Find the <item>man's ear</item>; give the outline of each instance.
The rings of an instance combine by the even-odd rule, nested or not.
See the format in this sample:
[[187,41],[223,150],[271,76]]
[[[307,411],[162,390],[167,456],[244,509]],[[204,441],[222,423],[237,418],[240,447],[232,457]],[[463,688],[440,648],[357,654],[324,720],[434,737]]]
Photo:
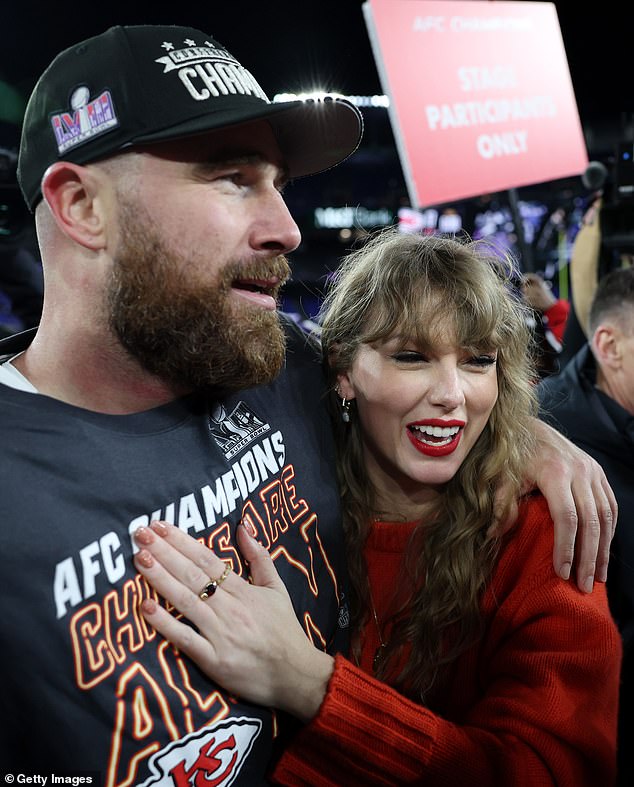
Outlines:
[[602,324],[597,327],[594,333],[592,340],[592,350],[599,364],[611,368],[618,368],[622,363],[621,334],[614,326],[607,324]]
[[77,243],[95,252],[105,247],[105,220],[101,202],[98,198],[100,184],[100,176],[96,170],[70,162],[60,161],[50,166],[45,173],[42,182],[42,194],[61,231]]

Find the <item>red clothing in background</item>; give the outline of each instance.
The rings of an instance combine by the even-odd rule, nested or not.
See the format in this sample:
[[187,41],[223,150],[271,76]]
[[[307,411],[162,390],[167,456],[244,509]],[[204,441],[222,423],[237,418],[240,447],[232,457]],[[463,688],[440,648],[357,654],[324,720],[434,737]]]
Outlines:
[[570,310],[570,302],[560,299],[542,314],[546,318],[547,326],[552,332],[561,345],[563,338],[567,320]]
[[[300,732],[279,762],[273,775],[276,783],[309,787],[419,784],[428,787],[539,787],[546,784],[561,787],[609,787],[615,779],[616,722],[622,642],[607,606],[605,586],[597,583],[593,594],[582,594],[573,582],[560,581],[552,567],[553,527],[545,500],[539,494],[523,501],[517,527],[499,559],[492,582],[483,599],[484,639],[456,661],[438,714],[407,699],[368,674],[379,640],[373,619],[368,625],[361,669],[339,655],[319,714]],[[372,531],[367,550],[371,586],[379,617],[399,581],[401,557],[412,526],[382,522]]]

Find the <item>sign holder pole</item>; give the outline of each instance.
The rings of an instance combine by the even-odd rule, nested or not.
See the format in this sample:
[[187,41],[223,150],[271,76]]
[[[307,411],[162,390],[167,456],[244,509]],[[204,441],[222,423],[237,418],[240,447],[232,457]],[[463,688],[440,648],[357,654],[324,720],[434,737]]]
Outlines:
[[521,267],[524,272],[535,272],[535,266],[531,247],[526,241],[523,223],[520,212],[518,194],[516,188],[511,188],[507,190],[510,207],[517,238],[517,244],[520,254],[520,261]]

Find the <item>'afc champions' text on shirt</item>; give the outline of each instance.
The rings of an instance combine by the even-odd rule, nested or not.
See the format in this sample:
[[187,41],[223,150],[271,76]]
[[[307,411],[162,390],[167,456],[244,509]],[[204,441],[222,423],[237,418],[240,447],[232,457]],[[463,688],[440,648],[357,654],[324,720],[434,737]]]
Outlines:
[[[276,432],[251,448],[221,476],[215,482],[182,496],[177,502],[170,502],[162,509],[135,517],[127,527],[130,538],[130,548],[133,553],[138,550],[130,537],[138,527],[147,526],[154,520],[163,520],[174,524],[184,531],[194,534],[213,527],[213,532],[207,541],[221,558],[240,564],[236,550],[231,546],[228,522],[222,520],[237,509],[239,502],[243,501],[242,519],[249,524],[256,538],[272,552],[280,533],[305,516],[308,509],[306,501],[298,497],[293,482],[295,469],[290,465],[284,467],[285,449],[281,432]],[[55,571],[53,592],[58,619],[67,614],[70,607],[74,607],[97,594],[97,577],[113,585],[124,577],[126,570],[123,546],[118,532],[110,531],[80,549],[77,557],[69,556],[58,562]],[[247,498],[258,486],[262,486],[254,500]]]

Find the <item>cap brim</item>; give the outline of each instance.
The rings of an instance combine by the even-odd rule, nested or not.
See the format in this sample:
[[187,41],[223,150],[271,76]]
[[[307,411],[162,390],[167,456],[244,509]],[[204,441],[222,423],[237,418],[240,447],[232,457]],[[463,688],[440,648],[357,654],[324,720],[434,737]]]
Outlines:
[[342,99],[328,98],[320,101],[310,100],[251,105],[238,112],[234,109],[201,116],[177,126],[136,137],[130,144],[156,142],[187,137],[222,128],[239,125],[256,120],[268,120],[272,128],[288,169],[289,177],[296,178],[325,171],[337,165],[351,155],[358,148],[363,132],[363,117],[354,105]]

